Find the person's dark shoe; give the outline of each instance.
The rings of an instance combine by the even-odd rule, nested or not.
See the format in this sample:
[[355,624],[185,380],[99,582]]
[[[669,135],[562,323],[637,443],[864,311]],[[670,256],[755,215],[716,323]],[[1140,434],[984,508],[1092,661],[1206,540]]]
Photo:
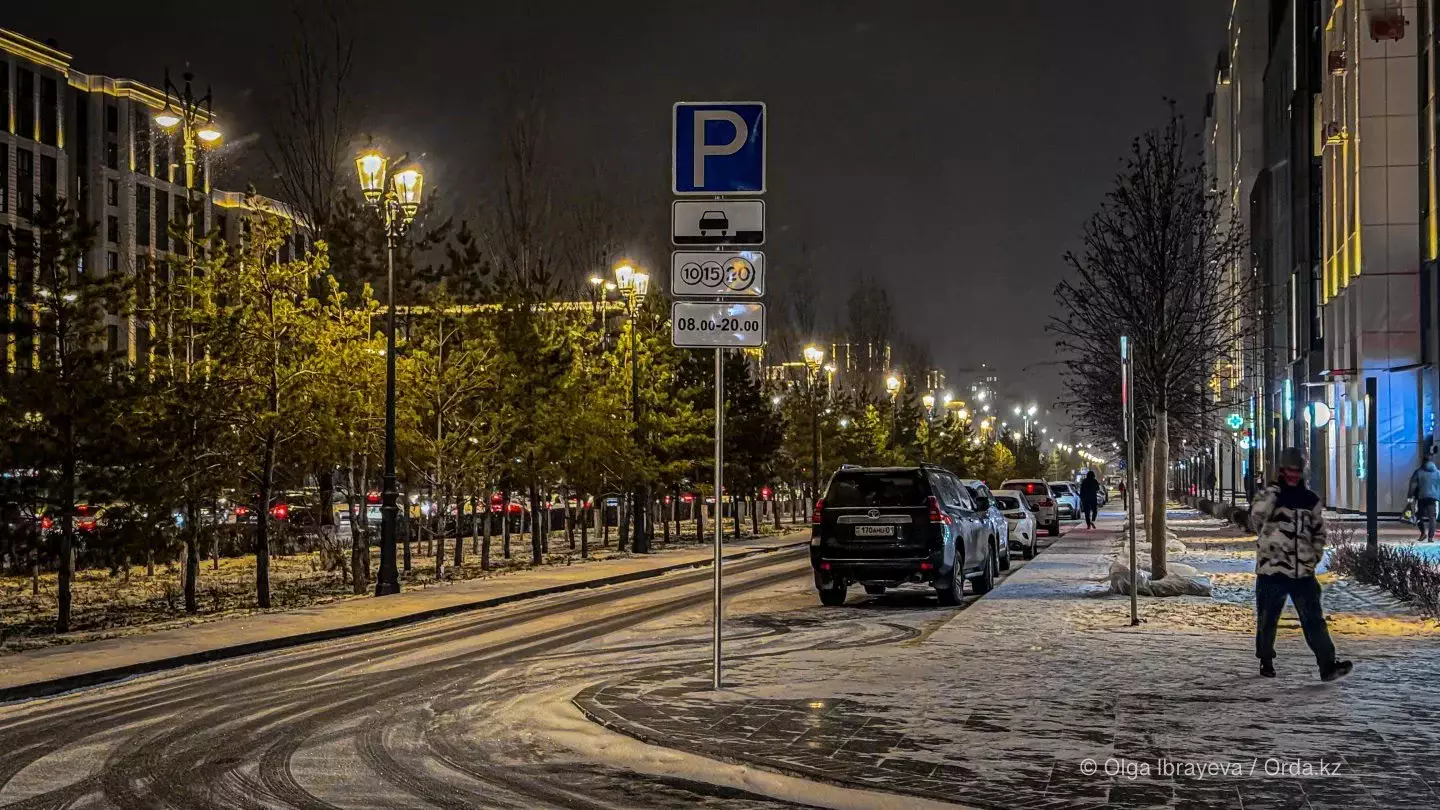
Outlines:
[[1273,664],[1273,661],[1269,659],[1265,659],[1261,661],[1260,671],[1261,677],[1272,678],[1276,677],[1276,671]]
[[1350,674],[1353,669],[1353,663],[1350,661],[1342,661],[1336,660],[1330,667],[1322,668],[1321,675],[1322,681],[1330,682],[1338,680]]

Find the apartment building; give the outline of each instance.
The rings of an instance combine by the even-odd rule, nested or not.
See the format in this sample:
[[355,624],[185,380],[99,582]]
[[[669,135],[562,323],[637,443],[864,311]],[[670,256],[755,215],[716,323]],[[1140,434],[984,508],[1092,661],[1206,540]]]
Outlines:
[[[76,272],[137,273],[184,252],[187,244],[170,239],[168,223],[184,220],[187,207],[196,213],[191,225],[204,234],[219,225],[228,238],[238,238],[240,216],[254,207],[295,218],[281,203],[212,190],[209,152],[198,149],[192,187],[187,189],[183,144],[178,133],[168,133],[154,123],[154,115],[166,107],[166,94],[139,81],[86,74],[72,67],[72,55],[17,33],[0,28],[0,221],[19,233],[18,248],[0,262],[8,306],[18,306],[29,297],[33,266],[26,235],[40,198],[65,198],[83,219],[94,225],[95,239]],[[107,328],[110,349],[127,352],[132,360],[146,355],[148,330],[138,327],[134,318],[114,318]],[[31,367],[36,361],[32,345],[22,342],[7,347],[7,367]]]
[[[1263,111],[1264,83],[1268,53],[1267,4],[1261,0],[1236,0],[1227,25],[1226,47],[1217,55],[1214,84],[1206,104],[1205,145],[1212,190],[1222,206],[1222,221],[1240,223],[1251,237],[1252,253],[1226,269],[1236,287],[1259,271],[1265,225],[1257,220],[1257,183],[1264,169]],[[1211,450],[1220,489],[1244,491],[1261,465],[1269,437],[1257,427],[1266,424],[1264,390],[1266,352],[1259,340],[1256,319],[1264,303],[1254,298],[1232,302],[1230,349],[1224,362],[1214,372],[1212,390],[1218,405],[1242,415],[1248,428],[1217,440]]]

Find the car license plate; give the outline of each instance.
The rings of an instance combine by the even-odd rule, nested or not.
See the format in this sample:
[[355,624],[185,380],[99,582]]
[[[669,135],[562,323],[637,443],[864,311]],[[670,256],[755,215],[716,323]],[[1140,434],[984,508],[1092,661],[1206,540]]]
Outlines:
[[859,525],[854,528],[854,532],[857,537],[862,536],[868,537],[895,536],[895,525]]

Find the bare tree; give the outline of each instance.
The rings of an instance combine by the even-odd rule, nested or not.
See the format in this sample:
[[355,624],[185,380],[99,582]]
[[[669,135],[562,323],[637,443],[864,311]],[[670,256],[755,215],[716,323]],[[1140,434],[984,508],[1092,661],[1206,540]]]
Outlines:
[[[335,0],[297,0],[292,8],[293,38],[279,60],[278,96],[268,106],[270,135],[265,153],[283,198],[305,217],[316,240],[332,241],[337,234],[332,233],[342,175],[356,131],[356,116],[349,85],[354,65],[354,39],[345,15],[345,6]],[[331,459],[317,470],[320,499],[320,523],[333,531],[334,516],[331,504],[335,488],[334,470],[339,459]],[[311,294],[322,294],[318,287]]]
[[354,65],[354,41],[341,4],[327,0],[316,0],[307,3],[297,2],[292,11],[295,35],[288,49],[280,57],[279,95],[269,107],[271,136],[265,153],[285,200],[303,212],[319,239],[327,239],[348,155],[356,130],[356,114],[349,85]]
[[1147,530],[1151,546],[1152,579],[1165,577],[1165,509],[1172,425],[1179,421],[1192,436],[1214,429],[1215,414],[1225,405],[1209,386],[1236,343],[1235,304],[1246,292],[1249,275],[1233,271],[1245,254],[1245,240],[1238,222],[1225,212],[1220,198],[1210,193],[1210,183],[1196,139],[1173,109],[1168,125],[1138,138],[1110,193],[1082,230],[1082,252],[1064,257],[1073,274],[1055,290],[1062,313],[1051,325],[1067,364],[1066,375],[1072,391],[1067,407],[1081,425],[1102,437],[1119,435],[1118,347],[1121,334],[1133,341],[1136,403],[1147,442]]

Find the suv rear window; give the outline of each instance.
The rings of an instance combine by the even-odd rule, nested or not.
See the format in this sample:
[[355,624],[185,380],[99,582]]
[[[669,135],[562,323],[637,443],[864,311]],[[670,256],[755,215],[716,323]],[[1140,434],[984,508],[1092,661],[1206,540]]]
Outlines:
[[909,507],[924,506],[929,493],[920,472],[873,472],[857,471],[839,473],[832,479],[824,497],[824,508],[887,507]]
[[1008,482],[1001,488],[1018,490],[1023,494],[1027,496],[1045,495],[1049,494],[1045,485],[1033,481],[1031,482]]

